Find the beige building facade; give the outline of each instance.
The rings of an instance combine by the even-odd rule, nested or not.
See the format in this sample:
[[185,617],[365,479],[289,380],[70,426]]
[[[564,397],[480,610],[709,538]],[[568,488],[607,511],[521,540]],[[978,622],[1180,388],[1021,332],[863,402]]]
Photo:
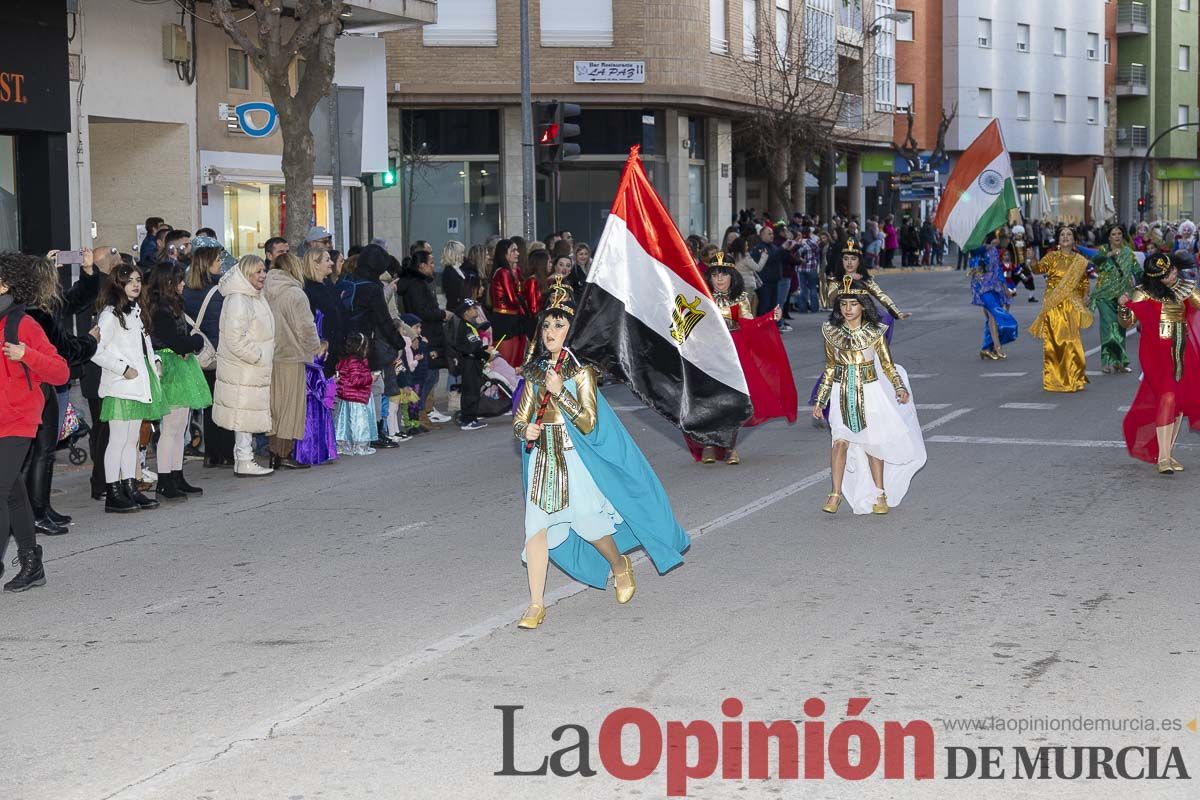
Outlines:
[[[571,230],[576,240],[596,243],[631,145],[638,145],[650,176],[682,231],[718,239],[742,207],[767,207],[762,169],[748,153],[739,131],[754,97],[754,71],[773,69],[764,46],[792,35],[796,53],[816,53],[818,39],[830,63],[825,76],[858,104],[838,136],[854,145],[840,175],[829,177],[830,203],[836,177],[846,209],[862,214],[865,206],[860,153],[890,146],[894,58],[888,74],[878,72],[877,46],[890,30],[888,21],[871,31],[875,5],[893,12],[894,2],[866,2],[868,13],[843,17],[839,0],[685,0],[529,0],[532,90],[534,101],[560,101],[581,105],[581,156],[561,163],[556,187],[551,174],[537,175],[537,236],[559,229]],[[495,233],[514,236],[522,231],[519,0],[441,0],[436,25],[386,35],[389,105],[389,153],[399,175],[395,187],[374,192],[376,235],[407,241],[427,238],[437,248],[449,238],[476,243]],[[788,164],[817,195],[817,169]],[[848,65],[857,70],[848,79],[836,73]],[[878,111],[878,93],[889,103],[885,113]],[[805,69],[806,55],[790,68]]]

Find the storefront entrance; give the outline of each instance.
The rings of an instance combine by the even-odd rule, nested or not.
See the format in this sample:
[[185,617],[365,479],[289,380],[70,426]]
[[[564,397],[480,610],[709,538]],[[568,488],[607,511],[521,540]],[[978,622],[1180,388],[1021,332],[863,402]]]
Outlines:
[[[260,254],[267,239],[278,236],[286,236],[284,222],[288,198],[282,186],[262,183],[238,183],[221,186],[224,205],[223,241],[230,253],[236,257],[251,253]],[[318,189],[313,191],[310,224],[332,229],[329,189]]]

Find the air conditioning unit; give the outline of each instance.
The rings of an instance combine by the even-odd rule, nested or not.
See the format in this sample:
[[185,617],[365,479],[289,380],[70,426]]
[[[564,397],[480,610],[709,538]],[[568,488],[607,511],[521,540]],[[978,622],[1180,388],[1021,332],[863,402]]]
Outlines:
[[1016,47],[1019,52],[1028,52],[1028,42],[1018,41]]

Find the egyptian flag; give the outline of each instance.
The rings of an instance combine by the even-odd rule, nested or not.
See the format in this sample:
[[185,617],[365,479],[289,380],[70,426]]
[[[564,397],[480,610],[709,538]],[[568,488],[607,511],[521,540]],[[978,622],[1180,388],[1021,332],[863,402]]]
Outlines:
[[732,337],[680,232],[650,184],[635,146],[631,151],[604,231],[597,247],[567,344],[578,358],[601,365],[623,381],[644,402],[701,443],[728,447],[735,432],[753,413],[748,387]]

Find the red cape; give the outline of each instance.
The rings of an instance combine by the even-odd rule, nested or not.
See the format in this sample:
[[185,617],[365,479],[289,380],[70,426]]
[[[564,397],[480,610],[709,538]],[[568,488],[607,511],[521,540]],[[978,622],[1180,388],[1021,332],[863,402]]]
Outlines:
[[1124,419],[1123,426],[1128,452],[1134,458],[1151,463],[1157,463],[1159,453],[1156,432],[1158,424],[1166,424],[1180,414],[1187,416],[1190,426],[1200,431],[1200,310],[1188,306],[1186,314],[1188,334],[1185,346],[1183,378],[1176,382],[1170,341],[1160,338],[1158,332],[1161,304],[1151,299],[1129,303],[1141,326],[1139,358],[1143,376],[1134,400]]
[[[798,412],[798,396],[789,360],[776,323],[771,312],[755,318],[739,320],[739,329],[730,332],[744,373],[753,407],[753,416],[744,423],[744,427],[754,426],[773,418],[786,418],[789,424],[795,423]],[[699,461],[704,446],[688,438],[687,443],[694,459]],[[718,448],[717,459],[724,459],[724,448]]]

